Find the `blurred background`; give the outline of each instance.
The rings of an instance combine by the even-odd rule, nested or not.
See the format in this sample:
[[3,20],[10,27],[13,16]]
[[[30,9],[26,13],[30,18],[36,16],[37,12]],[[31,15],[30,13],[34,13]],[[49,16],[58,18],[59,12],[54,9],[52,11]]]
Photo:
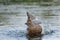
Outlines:
[[39,25],[43,26],[43,30],[44,28],[43,33],[44,34],[45,34],[42,38],[42,40],[60,40],[60,0],[0,0],[0,40],[28,40],[27,36],[26,38],[27,30],[26,31],[27,27],[25,24],[25,23],[27,19],[26,12],[28,12],[34,15],[35,15],[35,18],[36,16],[39,20],[40,22],[41,20],[41,24]]

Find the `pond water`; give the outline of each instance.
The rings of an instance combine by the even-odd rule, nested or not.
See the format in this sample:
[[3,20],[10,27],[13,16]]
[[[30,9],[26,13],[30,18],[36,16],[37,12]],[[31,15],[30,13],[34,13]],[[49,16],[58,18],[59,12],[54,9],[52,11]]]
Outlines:
[[[51,6],[42,6],[38,4],[34,3],[33,4],[31,3],[32,4],[22,3],[21,4],[17,4],[7,5],[0,5],[0,40],[28,40],[27,36],[26,38],[27,30],[26,31],[27,27],[25,24],[25,23],[27,19],[26,12],[28,12],[36,16],[36,18],[38,18],[40,22],[41,20],[41,24],[39,25],[43,26],[43,30],[44,28],[43,33],[44,34],[46,35],[43,35],[42,40],[60,40],[60,5],[56,6],[54,6],[55,4]],[[52,32],[51,33],[51,31],[52,31]],[[31,40],[32,40],[32,39],[31,38]],[[36,40],[36,39],[35,38],[35,40]]]

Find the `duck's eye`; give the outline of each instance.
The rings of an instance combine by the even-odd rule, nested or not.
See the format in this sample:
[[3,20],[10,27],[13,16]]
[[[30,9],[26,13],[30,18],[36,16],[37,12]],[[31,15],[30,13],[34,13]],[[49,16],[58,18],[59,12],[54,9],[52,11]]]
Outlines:
[[25,23],[26,25],[28,24],[26,23]]

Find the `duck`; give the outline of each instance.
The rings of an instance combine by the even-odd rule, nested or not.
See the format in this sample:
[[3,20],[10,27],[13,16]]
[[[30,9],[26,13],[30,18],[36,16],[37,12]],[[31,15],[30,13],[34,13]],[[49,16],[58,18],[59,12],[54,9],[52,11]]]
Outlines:
[[29,27],[27,29],[28,33],[27,33],[29,37],[40,37],[42,32],[42,27],[40,25],[33,22],[33,19],[35,19],[35,17],[29,13],[27,11],[27,22],[25,24]]

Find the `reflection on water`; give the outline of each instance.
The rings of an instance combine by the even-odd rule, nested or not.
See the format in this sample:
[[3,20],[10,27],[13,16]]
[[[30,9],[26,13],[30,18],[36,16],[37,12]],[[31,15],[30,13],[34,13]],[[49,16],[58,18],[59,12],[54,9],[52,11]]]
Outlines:
[[40,37],[36,37],[38,38],[28,38],[28,40],[42,40],[42,38]]
[[[60,39],[60,6],[46,6],[45,8],[44,6],[36,5],[36,4],[30,4],[29,6],[28,4],[17,4],[17,5],[2,5],[0,6],[0,40],[59,40]],[[43,36],[42,39],[41,38],[28,38],[26,37],[27,31],[26,29],[27,29],[27,26],[25,25],[25,23],[27,19],[27,17],[26,17],[26,13],[28,11],[30,13],[34,14],[39,19],[39,21],[41,21],[43,23],[39,25],[43,26],[43,34],[48,34]],[[52,30],[53,30],[53,31]],[[52,31],[52,32],[51,31]]]

